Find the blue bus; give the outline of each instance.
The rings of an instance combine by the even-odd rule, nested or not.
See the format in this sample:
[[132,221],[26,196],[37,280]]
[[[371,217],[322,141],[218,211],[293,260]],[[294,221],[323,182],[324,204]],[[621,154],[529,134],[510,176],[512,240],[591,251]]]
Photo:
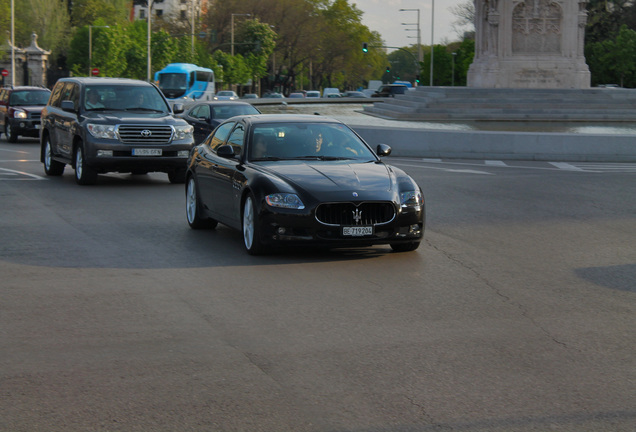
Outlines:
[[215,78],[213,70],[186,63],[173,63],[167,65],[165,68],[155,73],[155,81],[167,99],[172,102],[183,99],[200,100],[212,100],[215,93]]

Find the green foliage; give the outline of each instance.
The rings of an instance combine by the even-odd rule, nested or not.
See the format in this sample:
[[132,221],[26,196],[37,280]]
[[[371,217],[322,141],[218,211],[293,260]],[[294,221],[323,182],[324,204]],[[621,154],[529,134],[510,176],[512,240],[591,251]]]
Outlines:
[[[92,58],[91,67],[100,69],[100,76],[126,77],[145,80],[147,76],[148,50],[147,25],[145,21],[138,20],[133,22],[103,27],[92,27]],[[188,36],[173,37],[164,30],[152,32],[151,43],[151,81],[155,73],[170,63],[181,62],[193,63],[206,67],[216,68],[216,64],[199,41],[195,39],[194,51],[191,40]],[[85,76],[89,74],[89,68],[88,25],[77,30],[71,42],[71,46],[68,57],[68,63],[73,74],[77,76]]]
[[592,85],[607,84],[618,84],[624,87],[636,88],[636,31],[630,29],[624,24],[620,29],[616,37],[597,42],[589,43],[586,46],[586,58],[592,74]]

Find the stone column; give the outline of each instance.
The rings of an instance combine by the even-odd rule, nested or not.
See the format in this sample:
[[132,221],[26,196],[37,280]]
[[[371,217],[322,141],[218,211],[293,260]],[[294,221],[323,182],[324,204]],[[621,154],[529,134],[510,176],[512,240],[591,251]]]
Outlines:
[[590,88],[590,73],[584,58],[583,45],[585,26],[587,21],[586,0],[475,0],[476,49],[475,58],[468,72],[468,85],[472,87],[497,88]]

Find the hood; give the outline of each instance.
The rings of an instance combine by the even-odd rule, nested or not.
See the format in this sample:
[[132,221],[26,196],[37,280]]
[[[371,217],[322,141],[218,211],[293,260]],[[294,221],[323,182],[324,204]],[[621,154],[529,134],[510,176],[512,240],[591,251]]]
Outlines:
[[143,124],[151,123],[172,125],[176,123],[185,123],[185,120],[181,119],[175,119],[170,113],[157,113],[126,111],[87,111],[82,116],[87,120],[108,124],[118,124],[125,123],[136,124],[140,123]]
[[17,109],[21,109],[27,112],[37,113],[42,112],[42,110],[46,107],[43,105],[22,105],[20,106],[12,106],[11,108]]
[[351,161],[327,162],[303,162],[295,163],[278,163],[269,165],[267,169],[297,189],[301,189],[313,194],[344,192],[350,191],[360,193],[362,198],[366,191],[372,193],[376,196],[383,191],[389,193],[394,189],[393,173],[389,167],[382,163],[369,162],[363,163],[351,163]]

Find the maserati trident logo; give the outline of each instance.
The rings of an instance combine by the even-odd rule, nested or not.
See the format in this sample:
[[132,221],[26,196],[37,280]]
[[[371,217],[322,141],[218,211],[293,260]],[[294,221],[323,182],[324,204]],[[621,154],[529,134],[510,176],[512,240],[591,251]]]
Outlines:
[[149,137],[153,134],[152,133],[150,130],[146,129],[144,131],[143,129],[140,133],[142,137]]
[[362,213],[359,209],[355,209],[357,210],[352,211],[353,215],[353,220],[357,223],[355,224],[360,224],[362,219]]

